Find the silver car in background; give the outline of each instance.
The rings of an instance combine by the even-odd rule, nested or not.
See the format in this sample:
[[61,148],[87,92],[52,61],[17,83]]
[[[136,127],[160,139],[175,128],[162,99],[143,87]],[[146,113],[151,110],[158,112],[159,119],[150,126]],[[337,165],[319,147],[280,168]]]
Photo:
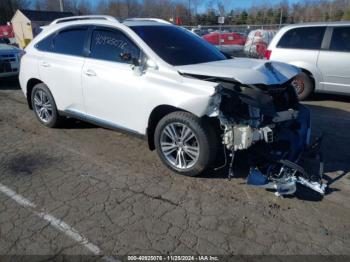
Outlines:
[[302,73],[294,80],[293,84],[297,90],[299,98],[302,100],[309,96],[313,91],[322,92],[344,94],[350,94],[350,21],[346,22],[316,23],[310,23],[291,25],[285,27],[280,30],[273,39],[268,48],[265,54],[265,58],[277,61],[285,62],[296,66],[302,70]]

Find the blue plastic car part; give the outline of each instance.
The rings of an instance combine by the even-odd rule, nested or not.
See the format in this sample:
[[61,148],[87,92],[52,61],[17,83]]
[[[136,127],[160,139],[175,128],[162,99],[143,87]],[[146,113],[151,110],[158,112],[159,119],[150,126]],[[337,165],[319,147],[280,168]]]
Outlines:
[[258,186],[262,186],[268,184],[269,181],[267,176],[263,175],[257,168],[252,168],[254,169],[251,169],[249,174],[247,178],[247,184],[249,185]]

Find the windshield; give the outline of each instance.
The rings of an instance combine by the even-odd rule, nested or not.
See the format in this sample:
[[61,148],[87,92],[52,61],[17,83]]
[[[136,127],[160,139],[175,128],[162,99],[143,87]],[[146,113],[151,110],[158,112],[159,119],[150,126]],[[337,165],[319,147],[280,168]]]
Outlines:
[[131,26],[131,29],[135,31],[148,45],[149,47],[165,61],[170,64],[176,66],[203,63],[227,59],[218,49],[204,40],[183,28],[172,26],[165,26]]

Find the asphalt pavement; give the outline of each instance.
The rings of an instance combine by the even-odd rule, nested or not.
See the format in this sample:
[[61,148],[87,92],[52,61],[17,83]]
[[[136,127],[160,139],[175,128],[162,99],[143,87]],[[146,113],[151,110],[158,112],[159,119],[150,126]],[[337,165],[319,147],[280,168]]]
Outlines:
[[113,131],[70,119],[63,128],[51,129],[41,126],[28,106],[16,80],[0,80],[0,255],[99,255],[110,256],[132,254],[153,255],[164,254],[267,255],[317,254],[330,255],[350,255],[350,98],[330,95],[316,95],[304,103],[312,110],[313,135],[324,134],[325,179],[330,183],[330,190],[324,198],[302,190],[295,197],[279,198],[272,193],[245,185],[244,174],[237,173],[237,177],[228,182],[225,171],[213,173],[197,178],[183,177],[172,173],[162,165],[155,152],[149,151],[145,141]]

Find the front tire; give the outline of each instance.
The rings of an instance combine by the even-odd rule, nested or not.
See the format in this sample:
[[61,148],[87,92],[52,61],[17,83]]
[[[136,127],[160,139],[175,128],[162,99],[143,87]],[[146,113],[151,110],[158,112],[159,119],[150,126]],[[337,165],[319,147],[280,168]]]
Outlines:
[[61,119],[58,113],[55,101],[50,91],[46,85],[42,83],[35,85],[32,91],[31,96],[31,101],[33,110],[36,116],[40,123],[46,126],[51,128],[58,127],[61,123]]
[[205,119],[201,119],[189,113],[177,111],[169,114],[162,118],[158,124],[155,131],[154,139],[157,152],[163,163],[170,169],[181,175],[190,176],[198,176],[207,170],[215,158],[217,151],[217,138],[213,129]]
[[303,72],[294,77],[292,84],[295,89],[297,94],[300,101],[304,100],[308,97],[310,96],[314,89],[313,83],[312,79],[305,73]]

